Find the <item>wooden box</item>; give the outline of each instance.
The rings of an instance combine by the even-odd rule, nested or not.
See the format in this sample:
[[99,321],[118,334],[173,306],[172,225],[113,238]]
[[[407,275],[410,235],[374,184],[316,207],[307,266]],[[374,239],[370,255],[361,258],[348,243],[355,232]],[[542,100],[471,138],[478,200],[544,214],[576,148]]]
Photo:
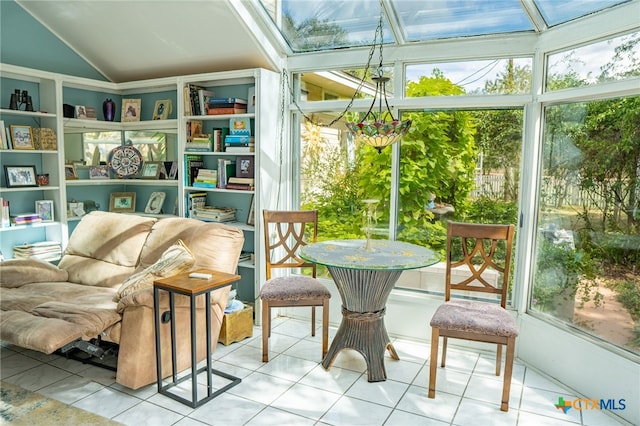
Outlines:
[[240,311],[229,313],[224,315],[220,333],[218,340],[221,343],[225,345],[240,341],[248,337],[252,337],[253,333],[253,306],[247,305]]

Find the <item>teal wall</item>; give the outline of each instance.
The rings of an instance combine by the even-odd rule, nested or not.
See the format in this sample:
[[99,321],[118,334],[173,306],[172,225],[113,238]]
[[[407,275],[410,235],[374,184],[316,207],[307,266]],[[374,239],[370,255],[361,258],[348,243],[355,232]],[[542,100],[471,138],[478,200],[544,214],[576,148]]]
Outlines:
[[0,62],[13,65],[88,78],[105,81],[105,77],[61,41],[52,33],[29,14],[13,0],[0,0]]

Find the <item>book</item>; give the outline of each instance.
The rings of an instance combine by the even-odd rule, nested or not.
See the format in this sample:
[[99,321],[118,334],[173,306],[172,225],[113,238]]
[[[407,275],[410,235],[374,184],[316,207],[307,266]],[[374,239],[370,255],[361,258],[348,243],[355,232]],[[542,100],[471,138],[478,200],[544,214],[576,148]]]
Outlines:
[[194,182],[197,175],[199,169],[204,167],[204,164],[202,155],[190,154],[185,154],[185,186],[190,186]]
[[225,107],[209,107],[207,110],[207,115],[216,115],[237,114],[242,114],[247,112],[247,108]]
[[187,194],[187,210],[186,212],[188,217],[193,217],[194,214],[197,208],[203,207],[206,203],[206,199],[207,193],[205,192],[193,192]]
[[251,130],[251,126],[250,119],[246,117],[242,117],[240,118],[231,118],[229,127],[230,129],[230,134],[235,135],[245,135],[249,136],[252,134]]
[[237,183],[227,183],[225,189],[230,190],[242,190],[251,191],[255,189],[254,185],[245,184]]
[[0,217],[0,228],[7,228],[11,226],[10,216],[9,211],[9,200],[4,199],[0,197],[1,212]]
[[214,96],[214,92],[204,89],[198,89],[198,98],[200,113],[200,115],[205,115],[209,112],[207,112],[209,103],[209,99],[213,97]]
[[255,178],[241,177],[231,177],[228,179],[228,183],[247,184],[254,185],[255,183]]
[[255,152],[255,147],[253,146],[225,146],[225,147],[224,151],[230,153],[250,153]]
[[212,128],[211,138],[212,152],[223,152],[224,146],[224,140],[229,133],[229,129],[225,127],[225,128]]
[[203,168],[198,170],[197,176],[192,186],[197,187],[206,187],[215,188],[217,184],[217,170],[211,169],[205,169]]
[[204,151],[208,152],[212,151],[211,140],[211,135],[201,135],[199,136],[194,136],[191,141],[187,141],[185,145],[185,151]]
[[247,135],[234,134],[230,134],[225,136],[224,140],[226,145],[227,144],[233,144],[238,143],[236,144],[245,143],[255,143],[255,139],[253,136]]
[[245,99],[232,97],[226,97],[228,98],[221,97],[217,98],[211,97],[209,100],[209,104],[242,104],[247,105],[248,103],[249,102]]
[[235,161],[228,159],[218,159],[218,188],[225,189],[229,178],[235,176],[235,167],[236,169]]
[[221,222],[234,221],[236,216],[236,209],[228,207],[207,206],[206,205],[197,207],[194,213],[194,217],[207,220]]

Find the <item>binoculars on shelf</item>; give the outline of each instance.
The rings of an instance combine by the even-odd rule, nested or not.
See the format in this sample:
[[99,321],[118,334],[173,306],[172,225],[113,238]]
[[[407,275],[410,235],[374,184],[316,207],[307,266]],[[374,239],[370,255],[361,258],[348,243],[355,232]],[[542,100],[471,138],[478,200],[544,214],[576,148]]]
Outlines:
[[11,94],[10,103],[9,109],[15,110],[19,110],[23,104],[25,106],[25,111],[34,111],[33,107],[32,98],[29,94],[27,90],[23,90],[15,89],[13,94]]

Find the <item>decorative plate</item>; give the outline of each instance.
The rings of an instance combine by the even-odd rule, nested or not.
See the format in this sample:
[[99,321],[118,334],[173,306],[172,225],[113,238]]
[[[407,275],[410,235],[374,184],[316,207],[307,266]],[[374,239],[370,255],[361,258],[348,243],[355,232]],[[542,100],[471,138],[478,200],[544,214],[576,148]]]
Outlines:
[[109,168],[119,177],[125,178],[134,176],[138,174],[142,166],[143,162],[141,153],[137,149],[132,146],[126,145],[128,146],[120,146],[113,149],[109,155]]

